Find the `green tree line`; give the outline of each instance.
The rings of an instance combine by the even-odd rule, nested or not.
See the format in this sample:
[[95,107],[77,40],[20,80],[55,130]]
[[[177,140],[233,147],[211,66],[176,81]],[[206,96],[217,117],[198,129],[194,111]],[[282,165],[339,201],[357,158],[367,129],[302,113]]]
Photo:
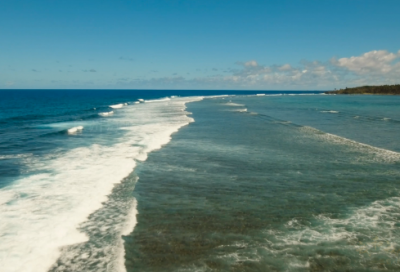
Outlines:
[[329,91],[325,93],[328,94],[377,94],[396,95],[400,95],[400,84],[395,84],[397,85],[391,85],[371,86],[364,86],[351,88],[347,88],[333,91]]

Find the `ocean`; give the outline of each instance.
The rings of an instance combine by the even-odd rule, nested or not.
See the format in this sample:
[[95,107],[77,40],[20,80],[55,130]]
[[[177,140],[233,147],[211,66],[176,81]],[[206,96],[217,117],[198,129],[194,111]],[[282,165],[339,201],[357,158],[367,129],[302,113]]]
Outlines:
[[320,92],[310,92],[114,90],[1,90],[0,95],[0,263],[3,272],[20,271],[117,271],[337,271],[400,271],[400,96],[325,95]]

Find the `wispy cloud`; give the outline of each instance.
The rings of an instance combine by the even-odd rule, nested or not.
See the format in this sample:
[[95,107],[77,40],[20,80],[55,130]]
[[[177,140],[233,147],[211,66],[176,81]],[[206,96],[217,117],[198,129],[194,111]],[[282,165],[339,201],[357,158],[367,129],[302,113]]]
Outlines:
[[131,61],[132,62],[135,60],[133,58],[121,56],[119,59],[120,60],[127,61]]
[[244,66],[249,67],[257,67],[258,65],[258,63],[254,60],[250,60],[252,61],[248,61],[244,63]]

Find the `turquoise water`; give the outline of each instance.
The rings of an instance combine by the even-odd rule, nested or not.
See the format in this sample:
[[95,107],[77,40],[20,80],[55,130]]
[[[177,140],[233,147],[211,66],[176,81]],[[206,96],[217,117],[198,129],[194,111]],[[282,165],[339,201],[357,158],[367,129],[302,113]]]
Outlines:
[[32,91],[0,92],[0,262],[2,271],[118,271],[400,271],[400,235],[399,231],[400,203],[400,96],[333,96],[305,93],[265,92],[265,96],[252,92],[158,91]]
[[178,131],[167,146],[151,154],[147,160],[137,168],[138,181],[133,193],[138,202],[137,224],[133,232],[125,238],[127,271],[388,271],[399,271],[400,235],[399,231],[400,203],[399,193],[400,173],[400,154],[395,152],[399,150],[400,112],[398,97],[346,96],[266,96],[261,97],[232,97],[209,99],[188,104],[188,110],[196,121]]

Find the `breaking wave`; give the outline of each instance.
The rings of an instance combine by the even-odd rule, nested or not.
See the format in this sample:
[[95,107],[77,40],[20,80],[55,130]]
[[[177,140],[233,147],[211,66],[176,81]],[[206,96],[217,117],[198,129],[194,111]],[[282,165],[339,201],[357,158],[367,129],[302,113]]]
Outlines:
[[114,109],[122,108],[125,104],[121,103],[120,104],[110,105],[109,107],[113,108]]
[[334,144],[345,145],[352,148],[357,151],[366,154],[370,154],[374,158],[384,162],[400,162],[400,153],[385,149],[376,147],[345,138],[340,136],[324,132],[309,126],[300,127],[300,129],[306,133],[318,138],[329,142]]
[[113,111],[109,111],[111,112],[107,112],[99,113],[100,116],[105,117],[115,114],[114,113]]
[[[115,271],[124,271],[123,259],[124,251],[121,235],[125,235],[132,231],[136,221],[136,201],[129,194],[124,202],[113,192],[118,184],[134,186],[136,180],[130,176],[138,161],[146,161],[148,153],[160,148],[169,142],[173,133],[194,120],[185,114],[185,103],[202,100],[201,96],[190,98],[178,98],[168,102],[150,103],[141,107],[127,107],[120,120],[124,125],[132,123],[127,131],[111,145],[94,144],[84,147],[75,148],[65,152],[32,158],[28,166],[35,170],[0,190],[0,258],[3,272],[19,271],[65,271],[104,271],[111,268]],[[78,126],[67,130],[72,134],[82,130],[84,126]],[[96,240],[106,233],[112,233],[106,240]],[[112,119],[102,120],[108,122],[117,122]],[[119,192],[130,192],[123,189]]]
[[82,126],[76,126],[78,127],[74,127],[67,130],[67,133],[70,134],[74,134],[83,130],[84,127]]

